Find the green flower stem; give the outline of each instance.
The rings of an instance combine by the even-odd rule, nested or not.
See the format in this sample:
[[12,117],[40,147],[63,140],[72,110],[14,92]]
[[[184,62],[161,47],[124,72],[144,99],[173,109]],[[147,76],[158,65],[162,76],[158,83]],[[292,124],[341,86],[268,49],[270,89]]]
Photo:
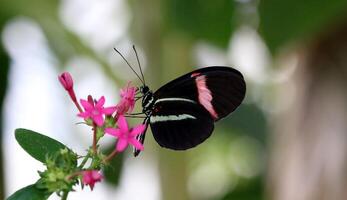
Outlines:
[[94,123],[93,130],[94,128],[93,135],[93,144],[92,149],[93,147],[93,152],[96,156],[97,152],[97,127]]
[[82,161],[79,167],[77,168],[82,169],[90,157],[89,154],[87,154]]
[[68,195],[69,191],[64,191],[62,196],[61,200],[67,200]]

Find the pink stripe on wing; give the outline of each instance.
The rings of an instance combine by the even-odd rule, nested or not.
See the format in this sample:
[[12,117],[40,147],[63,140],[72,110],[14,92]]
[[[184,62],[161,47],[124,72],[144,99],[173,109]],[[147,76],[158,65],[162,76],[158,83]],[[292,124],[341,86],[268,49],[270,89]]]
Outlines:
[[191,77],[195,77],[200,75],[200,73],[196,72],[194,73],[193,74],[192,72]]
[[214,109],[212,103],[211,104],[213,96],[212,98],[211,92],[208,88],[206,84],[206,78],[204,75],[200,76],[199,76],[195,79],[198,91],[198,95],[199,103],[204,106],[207,111],[211,114],[214,119],[218,119],[218,115]]

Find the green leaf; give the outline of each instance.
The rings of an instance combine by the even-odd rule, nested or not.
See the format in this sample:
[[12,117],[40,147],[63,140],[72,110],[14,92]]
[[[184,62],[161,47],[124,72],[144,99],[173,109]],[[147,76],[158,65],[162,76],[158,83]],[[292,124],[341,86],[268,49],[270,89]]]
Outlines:
[[7,200],[45,200],[51,195],[49,194],[48,194],[46,190],[38,189],[34,184],[23,188],[17,191],[9,197],[8,196]]
[[166,24],[169,24],[168,27],[173,29],[173,30],[177,29],[193,38],[198,39],[202,39],[221,47],[226,48],[228,44],[232,31],[233,27],[234,1],[228,0],[216,0],[212,1],[200,0],[170,0],[165,2],[166,10],[167,20]]
[[272,52],[275,52],[278,48],[287,43],[292,41],[308,39],[318,33],[324,31],[328,30],[338,23],[340,20],[344,20],[345,14],[347,10],[347,0],[333,0],[331,1],[323,0],[267,0],[265,1],[260,1],[259,9],[260,17],[260,31]]
[[261,200],[266,199],[264,196],[264,181],[262,177],[255,177],[257,178],[249,179],[241,179],[235,187],[230,188],[230,189],[221,200]]
[[24,150],[34,158],[41,162],[45,163],[47,154],[48,155],[53,155],[61,149],[67,148],[66,146],[59,142],[51,138],[33,131],[25,129],[16,129],[15,132],[15,136],[17,141]]

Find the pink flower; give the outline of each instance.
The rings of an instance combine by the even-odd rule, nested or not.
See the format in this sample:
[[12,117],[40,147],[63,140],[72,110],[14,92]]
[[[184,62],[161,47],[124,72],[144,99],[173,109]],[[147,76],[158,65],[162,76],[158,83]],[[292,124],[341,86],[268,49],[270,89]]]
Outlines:
[[128,111],[132,112],[133,109],[135,104],[135,99],[136,87],[131,87],[129,82],[126,88],[121,89],[120,92],[121,99],[119,103],[117,105],[117,115],[122,115],[128,112]]
[[72,89],[73,87],[73,80],[71,74],[67,72],[63,72],[59,77],[58,75],[58,78],[60,82],[65,89],[66,90],[68,91]]
[[142,124],[130,129],[128,127],[127,121],[123,115],[120,115],[117,122],[118,124],[119,129],[113,128],[107,128],[106,127],[105,132],[113,136],[118,138],[116,149],[119,153],[125,150],[129,144],[133,145],[136,149],[143,150],[144,148],[142,144],[137,140],[136,141],[136,136],[143,132],[145,129],[145,125]]
[[84,119],[91,118],[96,125],[98,126],[102,126],[104,123],[104,116],[102,115],[111,115],[116,111],[116,107],[110,107],[104,108],[103,106],[105,102],[105,99],[103,95],[95,104],[86,100],[81,99],[80,102],[84,108],[85,111],[78,114],[79,117],[83,117]]
[[101,173],[96,170],[87,170],[82,172],[82,177],[83,175],[82,180],[83,184],[91,186],[90,187],[92,191],[96,182],[100,182],[101,181],[103,177]]

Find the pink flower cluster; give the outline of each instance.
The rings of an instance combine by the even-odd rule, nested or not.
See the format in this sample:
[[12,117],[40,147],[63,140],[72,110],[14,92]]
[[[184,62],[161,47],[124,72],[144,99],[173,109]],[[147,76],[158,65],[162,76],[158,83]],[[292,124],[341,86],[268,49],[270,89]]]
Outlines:
[[[88,100],[82,99],[78,102],[73,88],[73,80],[71,76],[68,72],[63,72],[58,78],[60,82],[69,95],[79,111],[77,116],[83,118],[87,123],[89,125],[93,126],[94,133],[93,140],[93,148],[96,154],[96,145],[97,141],[96,136],[96,129],[101,130],[105,133],[117,138],[115,149],[107,158],[107,160],[112,158],[118,152],[122,152],[130,145],[134,146],[136,149],[143,150],[144,148],[142,144],[136,139],[136,136],[142,133],[145,129],[145,125],[141,124],[131,128],[128,125],[125,115],[133,111],[135,104],[135,97],[137,89],[138,88],[130,86],[130,83],[124,88],[120,90],[120,95],[121,99],[117,105],[106,107],[104,105],[106,101],[104,95],[97,100],[95,100],[89,95],[87,99]],[[82,180],[83,184],[89,185],[92,190],[95,183],[101,181],[102,176],[97,170],[87,170],[80,173],[83,175]],[[104,123],[108,120],[113,120],[115,123]]]
[[[139,125],[133,128],[129,128],[124,114],[130,112],[134,109],[135,101],[135,95],[138,88],[130,86],[130,82],[128,85],[120,91],[121,100],[116,106],[104,107],[105,101],[105,97],[103,96],[96,101],[89,96],[88,100],[80,99],[80,103],[83,108],[78,115],[86,120],[91,119],[96,126],[100,127],[104,127],[105,117],[107,116],[111,116],[116,112],[114,119],[117,119],[118,128],[110,127],[105,127],[105,133],[109,134],[114,137],[118,138],[116,146],[117,152],[123,152],[130,143],[132,145],[138,149],[143,150],[143,145],[136,140],[136,136],[144,131],[145,127],[144,125]],[[76,97],[75,93],[73,89],[73,80],[71,76],[68,72],[63,72],[58,78],[62,85],[69,93],[71,99],[75,102]]]

